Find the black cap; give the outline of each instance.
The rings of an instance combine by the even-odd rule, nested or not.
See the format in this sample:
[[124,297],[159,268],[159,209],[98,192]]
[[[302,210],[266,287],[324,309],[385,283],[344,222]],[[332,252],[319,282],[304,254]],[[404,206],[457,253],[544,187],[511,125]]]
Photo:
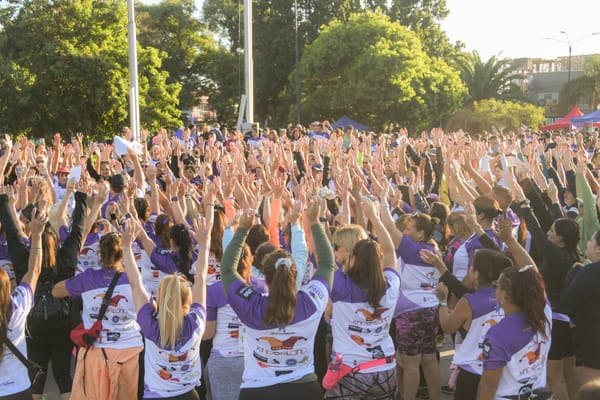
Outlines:
[[123,176],[119,174],[117,174],[110,177],[110,187],[112,191],[116,193],[122,193],[125,186],[125,182]]

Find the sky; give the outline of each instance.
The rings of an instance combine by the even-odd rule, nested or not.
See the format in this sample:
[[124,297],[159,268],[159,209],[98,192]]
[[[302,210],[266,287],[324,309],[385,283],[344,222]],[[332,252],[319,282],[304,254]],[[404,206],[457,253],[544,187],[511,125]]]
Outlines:
[[[441,24],[452,42],[461,40],[466,46],[467,51],[477,50],[484,60],[499,53],[504,58],[532,57],[551,58],[568,55],[568,38],[560,31],[565,31],[572,43],[572,55],[600,53],[600,34],[589,36],[595,32],[600,32],[600,0],[446,0],[450,14]],[[141,0],[145,3],[156,4],[161,0]],[[197,7],[201,9],[203,0],[196,0]]]
[[[510,58],[529,57],[554,58],[560,56],[568,56],[567,36],[560,31],[567,33],[571,42],[573,55],[600,53],[600,34],[589,36],[595,32],[600,32],[600,0],[572,0],[568,1],[548,0],[446,0],[450,14],[442,23],[442,28],[453,42],[459,40],[465,43],[467,51],[476,50],[484,60],[501,52],[502,57]],[[555,40],[545,39],[547,37]]]

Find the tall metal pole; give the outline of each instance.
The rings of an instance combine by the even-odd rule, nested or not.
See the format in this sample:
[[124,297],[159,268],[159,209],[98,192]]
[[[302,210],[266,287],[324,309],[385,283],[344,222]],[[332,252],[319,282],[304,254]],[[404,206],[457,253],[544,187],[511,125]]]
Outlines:
[[245,68],[245,81],[246,103],[246,122],[251,124],[254,120],[254,114],[253,105],[254,101],[253,90],[253,63],[252,48],[253,44],[252,35],[252,0],[244,0],[244,46]]
[[296,110],[297,124],[301,124],[301,100],[300,83],[299,60],[299,36],[298,11],[298,7],[297,0],[294,0],[295,26],[295,67],[296,101]]
[[138,80],[136,38],[136,31],[134,11],[134,0],[128,0],[128,36],[129,58],[130,88],[129,87],[130,113],[130,127],[132,131],[134,139],[139,139],[140,135],[139,97]]

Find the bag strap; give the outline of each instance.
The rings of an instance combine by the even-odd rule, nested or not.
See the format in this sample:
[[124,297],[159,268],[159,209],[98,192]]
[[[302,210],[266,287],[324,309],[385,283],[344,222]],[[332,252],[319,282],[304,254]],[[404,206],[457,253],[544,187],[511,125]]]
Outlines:
[[388,357],[372,360],[361,364],[353,368],[351,372],[355,373],[361,370],[372,368],[394,362],[394,356],[388,356]]
[[122,274],[122,272],[116,272],[111,281],[103,299],[101,307],[97,319],[98,321],[102,321],[109,305],[112,299],[112,295],[115,287],[119,278]]
[[13,344],[11,340],[10,341],[6,335],[4,337],[4,343],[8,348],[27,369],[32,368],[41,369],[41,367],[37,364],[31,361],[25,357],[17,347]]

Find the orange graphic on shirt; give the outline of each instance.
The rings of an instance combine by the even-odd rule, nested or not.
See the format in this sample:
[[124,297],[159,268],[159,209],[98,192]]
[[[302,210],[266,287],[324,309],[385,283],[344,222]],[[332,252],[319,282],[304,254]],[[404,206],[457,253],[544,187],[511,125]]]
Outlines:
[[165,367],[162,367],[158,372],[160,377],[164,380],[169,380],[174,382],[178,382],[181,381],[177,378],[173,378],[171,373],[168,372]]
[[274,337],[261,337],[256,340],[264,340],[268,342],[272,350],[290,350],[294,348],[295,343],[301,340],[308,340],[304,337],[298,336],[293,336],[283,341],[282,341]]
[[94,251],[93,248],[87,247],[81,250],[80,254],[83,255],[87,256],[89,251]]
[[487,324],[489,324],[491,328],[497,324],[497,321],[493,319],[490,319],[485,321],[481,324],[482,327],[486,325]]
[[[124,301],[128,302],[128,300],[125,296],[121,295],[117,295],[113,297],[112,297],[110,302],[110,306],[115,307],[117,307],[119,303],[122,300],[126,300]],[[102,300],[105,296],[105,294],[98,294],[94,296],[94,300],[96,298],[102,298]]]
[[355,313],[361,313],[367,321],[380,320],[382,320],[382,314],[390,308],[376,308],[374,312],[370,312],[369,310],[362,308],[355,310]]
[[239,338],[239,330],[234,330],[229,332],[230,336],[230,337],[235,339]]
[[365,343],[364,338],[358,335],[351,335],[351,338],[356,344],[371,347],[371,344],[367,343]]
[[179,356],[178,356],[171,354],[169,354],[168,358],[169,362],[176,362],[185,361],[187,358],[188,353],[186,352]]
[[540,359],[541,345],[546,342],[541,341],[543,342],[538,342],[535,351],[530,351],[524,354],[519,360],[519,362],[523,361],[525,359],[529,360],[528,361],[529,365],[531,365]]

